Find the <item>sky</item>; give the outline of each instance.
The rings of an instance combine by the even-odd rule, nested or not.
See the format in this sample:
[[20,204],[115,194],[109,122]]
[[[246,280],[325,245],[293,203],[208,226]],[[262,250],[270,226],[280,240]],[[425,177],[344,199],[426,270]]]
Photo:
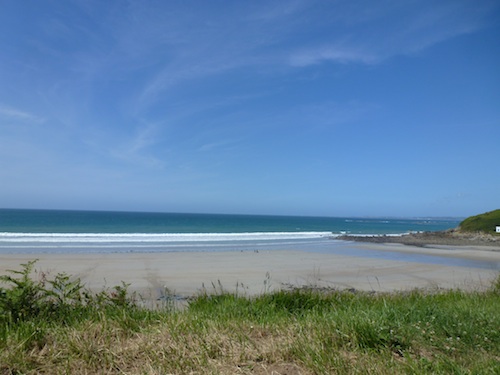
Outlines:
[[327,216],[443,216],[464,217],[500,208],[500,2],[485,0],[376,1],[340,0],[253,1],[73,0],[1,0],[0,5],[0,208],[31,208]]

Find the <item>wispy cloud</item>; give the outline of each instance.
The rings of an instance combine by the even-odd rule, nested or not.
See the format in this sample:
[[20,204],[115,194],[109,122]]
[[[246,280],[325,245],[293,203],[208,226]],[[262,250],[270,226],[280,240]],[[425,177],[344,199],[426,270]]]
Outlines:
[[343,26],[334,28],[313,47],[299,47],[290,53],[289,64],[296,67],[304,67],[327,62],[336,63],[351,63],[370,64],[379,63],[398,55],[409,55],[418,53],[434,45],[459,36],[479,30],[487,25],[489,12],[495,5],[491,2],[486,2],[480,5],[475,2],[463,1],[442,3],[388,4],[383,8],[376,4],[366,6],[363,12],[344,11],[340,8],[336,20]]
[[[163,3],[160,10],[153,6],[145,7],[132,1],[119,19],[111,19],[113,34],[113,42],[106,55],[98,56],[92,55],[79,60],[79,65],[82,71],[89,71],[104,79],[133,74],[140,77],[146,71],[135,92],[135,108],[137,112],[148,109],[162,99],[164,94],[180,89],[182,84],[220,75],[233,70],[280,62],[283,48],[278,45],[296,31],[293,27],[293,21],[300,8],[305,6],[302,1],[287,5],[251,3],[234,6],[229,5],[221,12],[203,4],[203,12],[196,13],[188,6]],[[204,14],[202,19],[198,14]]]
[[210,143],[206,143],[201,145],[198,149],[199,152],[209,152],[223,148],[233,147],[234,145],[238,143],[238,140],[230,139],[225,139],[227,140],[222,140]]
[[39,123],[45,120],[41,117],[28,111],[20,110],[22,109],[15,108],[5,105],[0,104],[0,117],[6,118],[10,120],[26,121],[30,122]]
[[152,124],[141,124],[137,129],[134,135],[120,142],[115,142],[109,152],[111,157],[133,165],[138,165],[150,168],[162,168],[166,165],[167,161],[156,155],[154,149],[158,142],[158,125]]
[[[354,64],[378,64],[394,56],[417,53],[438,43],[483,27],[487,13],[493,3],[487,1],[481,5],[468,1],[405,3],[386,1],[381,4],[356,1],[340,1],[328,6],[321,2],[296,0],[292,2],[258,2],[226,6],[222,12],[200,2],[201,12],[193,12],[189,4],[156,3],[151,2],[145,7],[141,1],[129,1],[127,6],[120,7],[120,17],[116,17],[116,8],[103,7],[108,10],[103,15],[98,5],[90,7],[80,4],[90,19],[94,19],[91,31],[78,24],[67,35],[80,34],[79,40],[87,40],[86,46],[73,55],[70,69],[83,84],[93,85],[97,82],[116,82],[134,77],[134,89],[127,92],[127,110],[129,115],[141,115],[160,103],[174,98],[193,82],[202,86],[204,80],[242,69],[248,70],[262,66],[269,70],[290,67],[298,68],[327,63]],[[62,25],[68,29],[73,25]]]
[[346,63],[357,63],[370,64],[375,63],[381,59],[377,56],[368,51],[364,51],[360,50],[358,51],[340,46],[323,46],[318,48],[300,51],[293,54],[290,58],[290,65],[297,67],[303,67],[318,64],[324,62],[333,62],[345,64]]

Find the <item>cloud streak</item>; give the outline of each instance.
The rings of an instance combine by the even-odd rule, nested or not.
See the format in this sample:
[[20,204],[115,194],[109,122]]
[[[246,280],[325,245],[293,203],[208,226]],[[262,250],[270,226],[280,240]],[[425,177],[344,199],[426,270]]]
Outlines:
[[26,122],[26,121],[36,123],[40,123],[45,120],[41,117],[32,113],[8,106],[0,104],[0,116],[9,120],[21,121]]
[[294,67],[305,67],[319,64],[325,62],[330,62],[344,64],[352,63],[373,64],[381,60],[382,59],[366,51],[361,51],[349,50],[349,47],[347,48],[340,46],[323,46],[318,48],[310,50],[306,50],[295,53],[290,57],[290,65]]
[[[363,14],[346,14],[340,18],[342,22],[356,27],[345,27],[333,32],[321,41],[314,47],[304,47],[292,52],[289,59],[290,66],[299,67],[305,67],[325,63],[340,63],[377,64],[398,55],[408,55],[418,53],[437,44],[456,37],[479,30],[488,24],[488,14],[492,7],[492,3],[486,3],[481,6],[471,2],[458,2],[439,3],[439,5],[422,2],[403,10],[401,4],[388,6],[383,10],[379,9],[375,10],[364,9]],[[387,18],[395,9],[406,12],[399,18]],[[379,7],[378,3],[366,7]]]

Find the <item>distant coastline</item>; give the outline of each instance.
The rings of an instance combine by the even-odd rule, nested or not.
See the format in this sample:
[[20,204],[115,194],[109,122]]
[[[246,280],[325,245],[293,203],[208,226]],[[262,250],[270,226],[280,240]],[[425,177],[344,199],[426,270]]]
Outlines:
[[461,232],[455,229],[432,232],[422,232],[405,234],[400,236],[375,235],[371,236],[343,235],[333,238],[337,240],[376,243],[395,243],[413,246],[426,247],[432,247],[432,245],[447,246],[486,246],[492,248],[489,250],[496,250],[500,251],[500,236],[481,233],[467,233]]

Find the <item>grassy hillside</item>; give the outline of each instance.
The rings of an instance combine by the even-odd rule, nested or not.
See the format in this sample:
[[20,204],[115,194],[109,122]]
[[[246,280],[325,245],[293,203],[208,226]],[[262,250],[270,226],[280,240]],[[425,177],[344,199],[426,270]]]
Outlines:
[[500,224],[500,209],[498,209],[493,211],[470,217],[461,222],[459,226],[459,230],[466,232],[483,232],[493,234],[495,233],[496,226]]

